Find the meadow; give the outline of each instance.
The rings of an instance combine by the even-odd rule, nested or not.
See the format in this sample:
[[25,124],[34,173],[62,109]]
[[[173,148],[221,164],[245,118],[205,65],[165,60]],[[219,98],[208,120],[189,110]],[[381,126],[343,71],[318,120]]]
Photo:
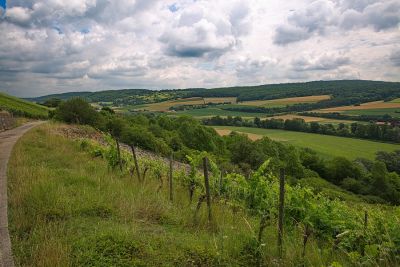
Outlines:
[[247,134],[251,134],[250,137],[254,139],[258,138],[262,138],[262,136],[267,136],[272,139],[278,141],[286,142],[298,147],[307,147],[313,149],[321,155],[325,157],[342,156],[351,159],[361,158],[374,159],[376,151],[392,151],[400,149],[400,145],[359,139],[324,135],[308,133],[287,131],[283,130],[266,129],[242,127],[220,126],[212,126],[217,130],[225,130],[222,134],[227,134],[231,131],[235,131]]
[[16,115],[20,116],[24,116],[32,118],[47,118],[49,109],[46,107],[30,102],[2,93],[0,93],[0,110],[3,109],[11,112]]
[[400,107],[396,108],[391,108],[375,109],[355,110],[347,110],[340,113],[351,115],[381,115],[379,116],[386,115],[386,114],[391,116],[395,118],[400,118]]

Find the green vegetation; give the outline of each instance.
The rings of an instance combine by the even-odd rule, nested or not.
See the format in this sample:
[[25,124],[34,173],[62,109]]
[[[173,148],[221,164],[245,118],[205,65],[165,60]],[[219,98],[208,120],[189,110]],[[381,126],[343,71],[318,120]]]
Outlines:
[[287,142],[296,146],[301,147],[310,148],[314,150],[325,157],[331,157],[340,156],[352,159],[360,158],[373,159],[377,151],[392,151],[400,149],[400,145],[394,144],[390,144],[359,139],[324,135],[310,133],[296,132],[272,129],[264,129],[245,127],[221,126],[214,126],[215,129],[225,129],[238,132],[256,134],[262,136],[267,136],[274,140]]
[[29,102],[12,96],[7,95],[3,93],[0,93],[0,109],[6,110],[10,112],[16,116],[20,116],[32,118],[47,118],[48,114],[48,110],[46,107]]
[[207,125],[226,126],[238,126],[253,127],[267,129],[278,129],[291,131],[312,133],[345,137],[351,137],[390,142],[398,144],[400,143],[400,127],[388,123],[382,124],[378,124],[374,122],[368,123],[358,123],[354,122],[350,124],[340,123],[334,125],[329,123],[321,124],[315,121],[308,123],[303,119],[307,117],[299,118],[292,118],[284,119],[284,117],[280,118],[273,118],[262,120],[257,117],[252,120],[244,120],[240,117],[230,117],[224,118],[217,116],[203,120],[203,124]]
[[[201,209],[195,217],[196,201],[190,204],[184,174],[175,173],[174,202],[168,201],[167,187],[160,187],[159,173],[165,173],[166,169],[153,160],[146,180],[138,181],[130,175],[128,169],[119,170],[112,168],[116,152],[114,143],[109,140],[107,148],[87,141],[71,141],[55,133],[55,126],[47,124],[30,132],[19,141],[14,150],[9,169],[10,180],[9,189],[11,238],[18,266],[227,266],[268,266],[279,263],[285,266],[332,266],[371,265],[396,266],[399,262],[398,253],[400,248],[399,209],[385,206],[354,204],[350,205],[315,194],[307,188],[286,184],[286,205],[284,217],[283,255],[280,260],[277,246],[277,218],[278,180],[271,172],[268,160],[248,179],[239,174],[228,174],[221,184],[216,182],[219,175],[214,163],[210,160],[210,171],[212,202],[212,221],[207,223],[206,210]],[[203,188],[198,184],[194,199],[201,199]],[[190,160],[197,167],[203,154]],[[364,210],[368,211],[368,225],[363,225]],[[194,181],[201,183],[201,176],[192,171]],[[146,159],[140,158],[143,170]],[[130,167],[128,160],[123,167]]]
[[350,110],[341,112],[341,113],[351,115],[365,115],[382,116],[387,114],[394,118],[400,118],[400,108],[384,108],[382,109],[375,109],[355,110]]

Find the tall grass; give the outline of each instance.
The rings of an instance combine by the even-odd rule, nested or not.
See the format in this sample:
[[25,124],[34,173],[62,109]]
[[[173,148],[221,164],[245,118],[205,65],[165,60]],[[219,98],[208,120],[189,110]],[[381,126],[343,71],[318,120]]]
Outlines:
[[311,238],[304,261],[301,256],[302,248],[302,230],[295,228],[284,233],[284,258],[280,262],[276,248],[277,236],[276,221],[270,221],[264,233],[262,245],[257,243],[258,218],[241,211],[234,212],[223,203],[213,203],[213,223],[208,225],[205,206],[201,210],[198,222],[193,219],[196,202],[190,205],[187,189],[175,187],[174,202],[170,203],[166,181],[163,189],[157,193],[159,182],[155,179],[148,178],[145,183],[139,183],[128,175],[121,175],[118,170],[110,170],[106,162],[98,158],[93,158],[80,149],[79,143],[56,134],[54,130],[57,125],[45,124],[27,133],[17,144],[9,164],[9,194],[11,239],[16,262],[18,266],[254,266],[282,265],[287,266],[328,266],[334,262],[348,263],[345,254],[331,249],[331,245]]

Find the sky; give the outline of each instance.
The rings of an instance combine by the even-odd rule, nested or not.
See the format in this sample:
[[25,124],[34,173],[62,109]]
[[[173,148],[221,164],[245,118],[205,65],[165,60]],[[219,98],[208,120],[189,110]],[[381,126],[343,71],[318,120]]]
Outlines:
[[110,89],[135,88],[159,89],[200,87],[205,88],[230,86],[340,79],[352,79],[400,81],[400,0],[223,0],[67,0],[7,0],[0,0],[0,91],[23,97],[29,97],[71,91],[94,91]]

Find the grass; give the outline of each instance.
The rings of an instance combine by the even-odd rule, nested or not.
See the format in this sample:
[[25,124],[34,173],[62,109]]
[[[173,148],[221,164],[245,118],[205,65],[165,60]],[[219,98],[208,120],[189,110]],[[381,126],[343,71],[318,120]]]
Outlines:
[[20,115],[33,118],[47,118],[48,114],[48,108],[45,107],[37,104],[20,99],[3,93],[0,93],[0,110],[3,109],[11,112],[17,115]]
[[263,136],[267,136],[275,140],[289,143],[299,147],[309,147],[325,157],[342,156],[351,159],[361,158],[374,159],[376,151],[391,151],[400,149],[400,145],[372,141],[352,138],[341,137],[307,133],[270,129],[266,129],[243,127],[219,126],[214,126],[215,129],[222,129],[247,133]]
[[377,109],[359,110],[349,110],[341,112],[341,113],[351,115],[383,115],[387,114],[391,116],[396,118],[400,118],[400,108],[383,108],[381,109]]
[[[268,226],[263,237],[265,246],[261,246],[260,257],[256,256],[256,246],[255,239],[259,219],[240,211],[234,212],[222,203],[213,202],[214,223],[208,225],[206,221],[206,211],[202,209],[198,223],[193,222],[193,211],[195,203],[189,205],[186,188],[175,187],[175,203],[169,203],[166,188],[157,193],[158,184],[150,177],[142,185],[129,176],[109,169],[106,162],[99,158],[93,158],[79,148],[81,144],[54,133],[56,125],[46,124],[30,131],[19,140],[14,149],[9,164],[9,203],[10,227],[13,249],[17,266],[255,266],[257,257],[266,265],[277,265],[279,261],[276,249],[276,221],[272,220]],[[340,261],[345,267],[349,264],[347,256],[339,251],[331,253],[330,244],[315,240],[313,236],[307,248],[307,256],[304,262],[305,266],[327,266]],[[298,227],[285,231],[284,242],[285,253],[282,266],[299,266],[303,264],[301,257],[302,234]]]

